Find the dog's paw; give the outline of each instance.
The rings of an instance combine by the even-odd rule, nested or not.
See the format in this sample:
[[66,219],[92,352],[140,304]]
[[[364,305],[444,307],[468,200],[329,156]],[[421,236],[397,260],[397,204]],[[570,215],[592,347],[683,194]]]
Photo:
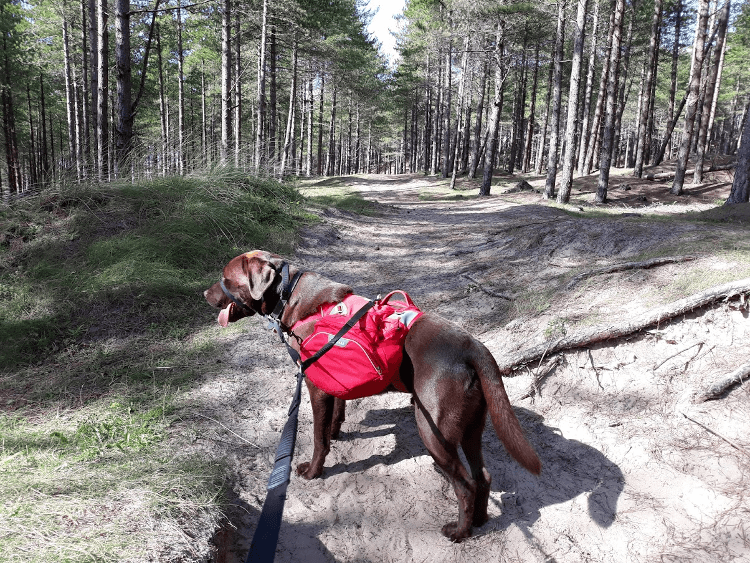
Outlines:
[[314,479],[322,474],[322,470],[315,472],[312,467],[310,462],[304,462],[297,465],[296,472],[297,474],[307,480]]
[[459,543],[471,536],[471,529],[465,530],[459,530],[458,523],[456,522],[452,522],[443,526],[442,531],[443,535],[444,535],[453,542]]

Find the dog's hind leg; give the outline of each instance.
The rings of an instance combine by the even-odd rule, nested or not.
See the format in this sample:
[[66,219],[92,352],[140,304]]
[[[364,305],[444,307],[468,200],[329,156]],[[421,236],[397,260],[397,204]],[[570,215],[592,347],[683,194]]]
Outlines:
[[345,400],[339,398],[335,398],[333,416],[331,427],[331,433],[330,435],[331,439],[336,440],[339,438],[340,430],[342,424],[345,420]]
[[438,467],[442,470],[452,483],[459,505],[458,521],[446,524],[442,529],[442,533],[452,541],[459,542],[471,535],[471,528],[475,513],[474,509],[477,490],[477,483],[469,474],[458,456],[457,446],[447,441],[428,412],[417,402],[415,413],[418,430],[423,441]]
[[306,380],[313,412],[314,432],[314,447],[311,461],[298,464],[296,471],[298,475],[308,480],[318,477],[322,474],[325,459],[330,450],[331,433],[335,402],[333,396],[329,395],[313,385],[310,381]]
[[491,484],[491,476],[485,466],[482,451],[482,438],[486,416],[486,407],[478,410],[475,414],[474,421],[468,425],[461,443],[462,448],[469,464],[472,477],[476,483],[476,491],[472,524],[476,527],[483,525],[489,519],[487,510]]

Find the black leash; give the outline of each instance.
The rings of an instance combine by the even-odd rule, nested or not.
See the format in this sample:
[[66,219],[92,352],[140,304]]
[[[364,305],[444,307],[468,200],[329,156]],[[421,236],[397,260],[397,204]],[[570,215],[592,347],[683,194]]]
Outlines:
[[[282,269],[281,296],[273,312],[265,317],[269,320],[269,327],[276,331],[294,363],[299,366],[296,388],[288,413],[288,419],[284,426],[276,454],[274,467],[268,480],[266,496],[245,563],[270,563],[274,560],[291,471],[291,464],[296,441],[299,407],[301,400],[301,386],[305,370],[327,352],[375,305],[375,301],[370,301],[357,311],[337,333],[314,355],[302,362],[299,353],[291,347],[284,337],[280,319],[293,291],[303,272],[298,272],[290,281],[288,264],[284,262]],[[222,279],[220,285],[225,294],[237,305],[246,310],[251,309],[234,296],[225,286]]]

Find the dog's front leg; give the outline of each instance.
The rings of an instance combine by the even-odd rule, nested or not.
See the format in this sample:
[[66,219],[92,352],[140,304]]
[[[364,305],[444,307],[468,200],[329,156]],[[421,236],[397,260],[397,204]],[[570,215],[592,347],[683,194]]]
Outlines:
[[325,459],[330,449],[331,433],[335,402],[334,397],[322,391],[306,379],[312,407],[314,426],[314,449],[311,461],[300,463],[297,467],[297,474],[309,480],[321,476]]

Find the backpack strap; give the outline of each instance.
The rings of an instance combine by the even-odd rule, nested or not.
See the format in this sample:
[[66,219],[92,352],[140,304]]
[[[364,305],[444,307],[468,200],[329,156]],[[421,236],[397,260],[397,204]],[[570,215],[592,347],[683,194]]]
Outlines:
[[416,306],[411,298],[405,291],[399,290],[392,291],[383,298],[379,300],[381,304],[385,305],[395,294],[400,294],[404,297],[403,301],[409,306],[416,307]]

